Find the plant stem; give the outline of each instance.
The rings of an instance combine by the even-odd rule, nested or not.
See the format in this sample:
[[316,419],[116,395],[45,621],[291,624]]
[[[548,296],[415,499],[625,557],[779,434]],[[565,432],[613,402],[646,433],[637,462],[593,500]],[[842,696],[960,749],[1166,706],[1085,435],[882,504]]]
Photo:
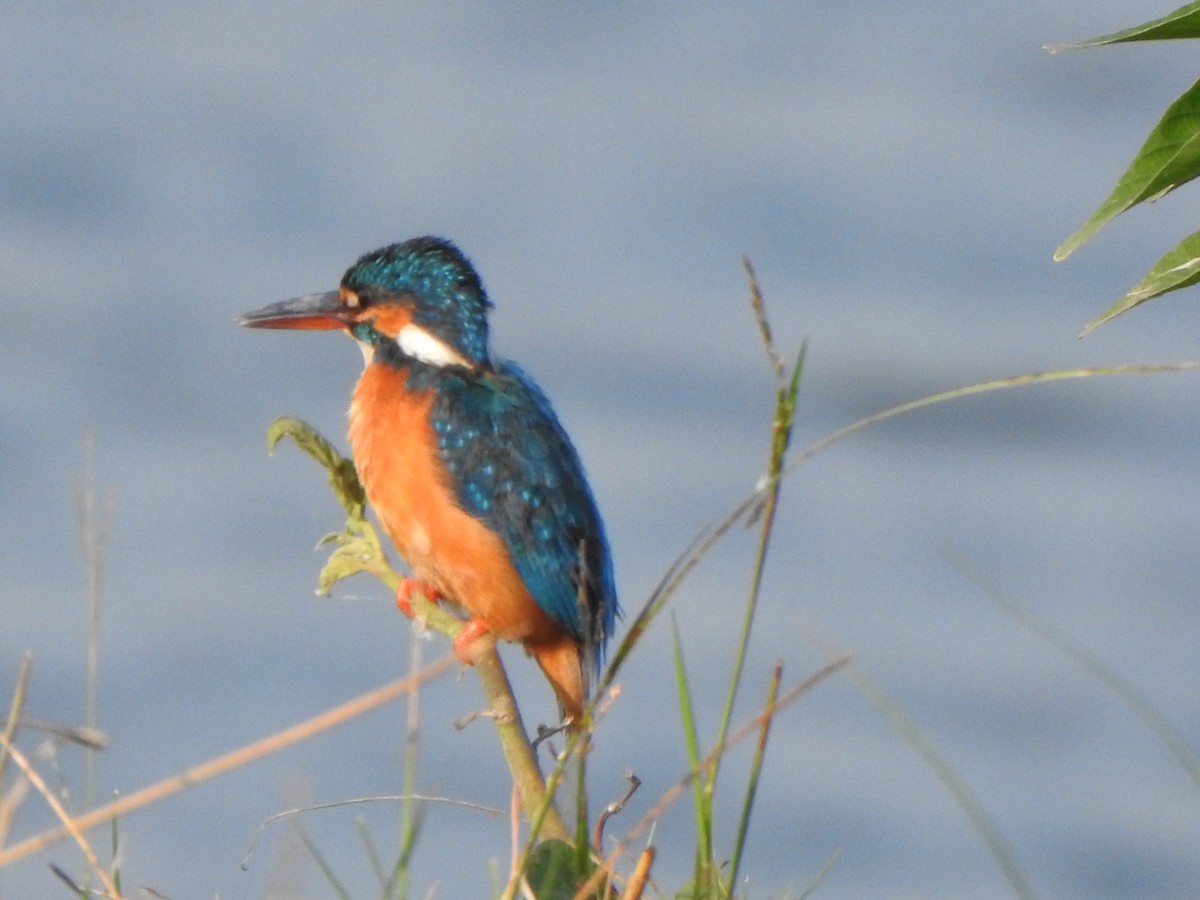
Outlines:
[[[773,716],[765,716],[762,722],[744,802],[732,855],[728,879],[731,895],[736,886],[742,857],[748,832],[749,824],[765,753],[766,745]],[[772,711],[775,707],[782,678],[783,667],[782,662],[777,662],[774,669],[765,708]]]
[[494,719],[501,747],[513,778],[522,807],[540,837],[570,840],[570,834],[550,796],[538,765],[535,752],[528,739],[526,730],[506,673],[493,641],[484,651],[480,651],[473,662],[489,706],[489,713]]
[[[744,667],[752,626],[760,595],[767,554],[772,535],[787,450],[794,423],[796,401],[806,348],[804,343],[797,356],[790,381],[778,388],[771,452],[766,479],[767,488],[761,512],[762,522],[750,593],[747,600],[728,694],[717,737],[718,746],[724,742],[729,729]],[[711,796],[715,788],[720,761],[718,757],[705,778],[705,792]]]

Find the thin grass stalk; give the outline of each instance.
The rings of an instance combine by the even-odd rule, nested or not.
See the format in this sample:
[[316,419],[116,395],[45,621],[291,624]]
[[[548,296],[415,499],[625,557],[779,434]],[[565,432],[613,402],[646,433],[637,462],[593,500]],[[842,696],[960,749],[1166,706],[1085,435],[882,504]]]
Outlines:
[[[419,815],[417,804],[414,798],[416,775],[419,757],[420,693],[416,689],[406,697],[406,717],[404,771],[402,790],[404,797],[401,807],[400,838],[400,850],[396,864],[385,888],[384,896],[392,896],[399,900],[407,895],[409,862],[416,843]],[[424,627],[419,623],[414,623],[410,639],[410,675],[420,670],[422,658]]]
[[822,867],[808,882],[798,895],[797,900],[807,900],[814,895],[840,860],[843,851],[839,848],[834,851]]
[[[733,712],[743,673],[753,622],[761,592],[767,556],[772,537],[782,482],[781,477],[794,425],[796,403],[807,343],[801,346],[794,364],[790,381],[779,386],[773,425],[771,451],[766,479],[769,484],[763,503],[758,546],[754,566],[751,586],[744,612],[741,631],[726,701],[717,735],[717,744],[723,743],[732,721]],[[714,793],[720,762],[718,758],[706,777],[704,790],[710,797]]]
[[[375,803],[399,803],[405,798],[400,795],[378,795],[314,804],[281,811],[266,818],[256,829],[248,845],[241,866],[244,870],[249,868],[249,862],[266,830],[275,823],[302,814]],[[485,805],[443,796],[419,794],[414,799],[423,804],[439,804],[483,813],[500,818],[504,817],[503,811]],[[386,887],[386,875],[381,864],[375,867],[381,884]],[[378,852],[367,834],[370,849],[368,855],[378,860]],[[360,818],[356,823],[356,828],[363,832],[365,826]]]
[[[98,729],[100,632],[103,609],[105,578],[113,504],[111,490],[101,502],[97,497],[95,479],[95,431],[89,424],[83,432],[83,469],[76,479],[75,487],[79,537],[84,579],[85,627],[85,727],[94,730]],[[83,803],[85,808],[95,807],[98,782],[98,753],[96,747],[84,747]],[[113,859],[116,859],[117,837],[113,820],[112,829]],[[89,881],[85,879],[84,886],[86,891]]]
[[27,690],[32,661],[31,653],[25,652],[18,670],[16,682],[3,735],[0,739],[0,848],[8,844],[8,836],[13,821],[29,789],[29,780],[14,780],[12,787],[6,790],[4,776],[9,756],[9,747],[15,739]]
[[[419,677],[407,676],[368,692],[305,721],[172,776],[71,819],[70,826],[83,831],[257,760],[272,753],[294,745],[370,711],[415,689],[421,683],[444,672],[455,663],[454,654],[448,655],[419,672]],[[71,834],[65,822],[63,827],[49,830],[10,846],[0,848],[0,868],[39,851]]]
[[957,570],[1020,625],[1067,656],[1098,679],[1135,713],[1156,735],[1176,758],[1196,785],[1200,789],[1200,759],[1186,737],[1168,721],[1149,699],[1135,685],[1121,677],[1111,665],[1081,644],[1066,631],[1039,617],[988,582],[980,569],[955,550],[943,549],[943,553]]
[[[764,503],[764,496],[775,489],[779,482],[813,457],[859,431],[892,418],[926,407],[979,394],[1064,380],[1106,376],[1182,372],[1200,370],[1200,361],[1190,360],[1177,363],[1083,368],[1051,371],[1008,377],[955,388],[889,407],[834,431],[804,448],[772,478],[767,479],[718,523],[703,530],[673,563],[641,609],[631,620],[601,680],[600,691],[612,684],[624,662],[644,632],[704,556],[738,523]],[[605,860],[613,860],[625,852],[627,845],[623,842]],[[597,881],[594,875],[588,885]]]
[[16,738],[20,712],[25,702],[25,692],[29,687],[29,671],[32,664],[32,656],[27,652],[20,661],[20,666],[17,671],[17,684],[12,693],[12,699],[8,705],[8,718],[5,723],[4,736],[0,737],[0,847],[4,847],[8,841],[8,833],[12,827],[12,822],[29,791],[29,779],[14,779],[11,787],[6,790],[4,776],[8,761],[8,748]]
[[[20,719],[28,684],[29,675],[32,663],[32,656],[27,652],[23,657],[18,670],[16,683],[10,705],[3,736],[3,742],[0,746],[0,790],[3,786],[3,778],[9,757],[9,748],[14,740]],[[4,834],[0,832],[0,839]],[[4,841],[0,840],[0,846]]]
[[751,307],[760,331],[760,336],[777,384],[782,384],[785,376],[783,361],[773,337],[772,329],[766,311],[764,298],[753,266],[748,256],[742,256],[743,271],[747,278]]
[[[772,426],[772,440],[766,480],[769,485],[762,510],[762,523],[750,591],[744,611],[741,634],[730,679],[729,689],[717,736],[719,744],[728,732],[741,680],[753,622],[760,593],[766,558],[772,534],[786,452],[791,439],[795,415],[796,400],[807,342],[802,344],[792,371],[790,382],[786,382],[782,360],[774,341],[764,298],[749,257],[743,257],[743,267],[748,280],[751,306],[759,327],[762,342],[777,384],[776,403]],[[706,778],[705,791],[710,795],[714,792],[720,760]]]
[[[730,894],[735,890],[748,832],[750,820],[755,799],[773,716],[768,716],[763,719],[758,738],[736,836],[734,843],[728,878]],[[783,662],[777,662],[773,671],[765,708],[769,710],[773,709],[777,700],[783,672]]]
[[394,875],[394,870],[391,876],[385,869],[381,856],[365,820],[360,816],[355,819],[354,828],[362,845],[370,866],[379,883],[380,889],[380,896],[385,897],[392,893],[390,880]]
[[833,432],[811,444],[793,458],[780,475],[785,476],[813,457],[849,436],[874,424],[933,405],[990,392],[1066,380],[1114,376],[1186,372],[1200,370],[1200,360],[1188,360],[1183,362],[1125,366],[1093,367],[1050,371],[1006,377],[959,387],[930,395],[890,407],[856,421]]
[[[91,729],[98,728],[98,712],[100,633],[104,597],[106,568],[113,511],[113,496],[110,490],[102,499],[97,497],[95,473],[95,430],[90,425],[85,428],[83,438],[83,467],[76,479],[75,488],[79,538],[84,578],[85,624],[85,725]],[[98,758],[95,748],[87,748],[84,757],[84,807],[94,807],[96,799]]]
[[917,725],[905,714],[901,707],[863,672],[856,667],[847,667],[847,676],[856,689],[914,749],[937,778],[942,782],[992,855],[994,860],[1018,898],[1031,898],[1035,896],[1032,887],[1018,863],[1013,850],[988,814],[980,801],[964,779]]
[[[693,769],[698,769],[700,758],[700,746],[694,711],[694,704],[689,687],[682,645],[676,619],[673,612],[671,618],[675,670],[682,728],[689,766]],[[693,884],[699,885],[702,873],[711,869],[712,859],[712,805],[706,802],[702,781],[696,778],[692,783],[694,812],[696,820],[697,845]]]
[[113,861],[112,880],[119,896],[123,896],[121,886],[120,872],[116,865],[120,857],[118,817],[114,817],[110,822],[110,857]]
[[329,862],[325,858],[300,821],[296,820],[293,824],[296,833],[329,885],[334,894],[342,900],[352,900],[352,896],[345,886],[337,876]]
[[750,494],[742,499],[723,519],[703,529],[674,561],[637,614],[631,618],[601,679],[597,692],[601,693],[611,685],[634,647],[661,610],[699,563],[736,525],[762,506],[764,497],[777,483],[814,457],[861,430],[895,417],[926,407],[979,394],[1070,379],[1195,371],[1200,369],[1200,359],[1176,363],[1084,368],[1014,376],[965,386],[923,397],[887,408],[843,427],[810,444],[792,457],[776,478],[766,479]]
[[6,742],[11,758],[20,768],[33,787],[42,797],[62,824],[63,831],[73,839],[82,852],[90,873],[96,876],[107,895],[114,898],[119,898],[120,894],[107,871],[101,864],[88,842],[77,820],[73,820],[70,814],[18,748]]
[[584,717],[585,728],[580,735],[576,753],[575,800],[574,875],[578,882],[586,872],[589,859],[591,854],[589,808],[586,777],[586,760],[591,748],[590,729],[592,720],[590,715]]
[[714,760],[760,728],[764,719],[785,708],[819,684],[849,665],[853,657],[844,655],[819,669],[803,681],[784,692],[771,707],[763,710],[739,727],[731,732],[724,743],[716,747],[695,766],[691,768],[662,794],[659,799],[627,832],[583,886],[575,893],[575,900],[586,900],[603,879],[615,872],[615,864],[631,847],[633,842],[656,822],[687,788],[709,768]]

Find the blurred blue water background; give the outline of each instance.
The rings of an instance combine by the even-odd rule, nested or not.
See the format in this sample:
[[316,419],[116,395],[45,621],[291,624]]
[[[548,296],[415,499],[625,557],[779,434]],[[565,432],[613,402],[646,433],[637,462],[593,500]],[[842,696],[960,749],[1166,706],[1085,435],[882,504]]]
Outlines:
[[[421,233],[449,235],[474,259],[496,304],[493,345],[539,378],[578,443],[608,524],[625,609],[636,609],[693,535],[740,500],[764,472],[772,391],[738,258],[754,259],[782,348],[811,339],[796,439],[800,446],[881,407],[974,381],[1055,368],[1195,357],[1195,305],[1183,294],[1140,309],[1081,342],[1074,335],[1195,224],[1185,193],[1116,223],[1064,265],[1051,263],[1052,249],[1093,210],[1165,106],[1195,79],[1194,47],[1138,46],[1048,56],[1039,45],[1107,32],[1168,11],[1146,0],[1086,5],[1057,2],[1010,4],[351,4],[9,3],[0,19],[0,453],[0,695],[9,696],[23,652],[34,654],[28,713],[65,721],[82,720],[84,603],[73,494],[85,425],[95,427],[97,483],[116,493],[101,652],[100,723],[113,742],[100,761],[100,793],[127,792],[310,715],[407,670],[410,631],[382,589],[364,580],[315,598],[316,539],[341,525],[318,470],[291,447],[268,459],[263,430],[275,415],[298,414],[340,441],[359,354],[345,339],[240,332],[232,316],[268,301],[331,287],[360,252]],[[740,713],[749,716],[778,657],[795,683],[842,649],[920,725],[970,784],[1042,896],[1182,897],[1200,883],[1197,786],[1133,713],[1083,669],[1012,620],[946,559],[946,549],[971,559],[1005,592],[1076,638],[1139,687],[1193,744],[1200,740],[1196,551],[1197,375],[1164,375],[1045,386],[938,407],[876,427],[815,458],[788,481]],[[834,678],[777,721],[744,870],[755,898],[797,891],[840,851],[821,896],[1010,897],[1010,888],[947,790],[846,678]],[[398,791],[403,713],[399,705],[122,820],[124,882],[175,897],[328,897],[314,866],[287,857],[288,827],[272,830],[245,872],[238,865],[257,824],[300,797],[322,802]],[[645,783],[612,833],[633,822],[684,769],[665,618],[628,668],[591,766],[598,800],[619,797],[627,767]],[[717,722],[755,534],[735,532],[673,601],[707,730]],[[486,725],[455,733],[449,723],[480,702],[471,676],[426,690],[420,789],[505,808],[509,786]],[[439,805],[429,809],[412,885],[441,897],[485,896],[489,861],[507,859],[506,822]],[[376,892],[353,822],[360,815],[390,854],[399,811],[388,805],[311,815],[305,824],[356,897]],[[83,871],[77,850],[65,843],[0,873],[4,898],[62,895],[46,864]],[[692,817],[679,806],[657,828],[659,883],[673,890],[691,870]],[[551,694],[519,652],[506,654],[530,720],[552,716]],[[721,832],[728,847],[746,755],[732,756]],[[15,838],[52,824],[36,798],[20,811]],[[80,754],[67,747],[57,760],[78,809]]]

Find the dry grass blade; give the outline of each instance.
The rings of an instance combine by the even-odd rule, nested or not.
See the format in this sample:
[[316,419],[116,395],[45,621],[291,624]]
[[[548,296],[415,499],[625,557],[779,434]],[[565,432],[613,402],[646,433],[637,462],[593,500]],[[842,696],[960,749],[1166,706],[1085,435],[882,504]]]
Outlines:
[[[29,673],[32,661],[30,654],[25,653],[18,671],[17,681],[10,704],[9,715],[4,726],[3,743],[0,747],[0,788],[3,784],[3,777],[9,755],[8,749],[13,741],[18,725],[21,721],[21,713],[28,684]],[[0,831],[0,839],[4,835]]]
[[647,830],[687,789],[696,778],[732,747],[750,735],[761,732],[762,726],[780,710],[786,707],[820,683],[850,664],[853,656],[845,655],[826,665],[789,690],[751,719],[735,730],[719,745],[662,794],[658,801],[624,836],[613,851],[607,855],[588,881],[575,893],[575,900],[589,900],[604,879],[616,877],[615,864],[630,848],[634,840]]
[[969,385],[934,394],[888,408],[859,420],[832,433],[805,448],[781,473],[782,478],[814,456],[847,437],[867,427],[897,416],[948,401],[996,391],[1058,381],[1111,376],[1182,372],[1200,370],[1200,360],[1188,360],[1184,362],[1127,366],[1093,367],[1052,371],[1014,376]]
[[655,847],[651,846],[645,848],[640,855],[632,873],[626,883],[623,900],[638,900],[642,897],[649,878],[649,873],[656,855]]
[[270,816],[257,827],[246,849],[241,865],[241,869],[247,869],[252,855],[266,830],[275,823],[283,819],[307,813],[374,803],[413,801],[424,803],[437,803],[486,813],[492,816],[503,818],[508,815],[504,810],[478,803],[448,797],[418,794],[399,794],[356,798],[311,805],[281,811]]
[[11,758],[15,762],[62,823],[63,834],[70,836],[81,849],[88,864],[102,885],[108,897],[119,898],[120,893],[106,870],[101,864],[82,833],[83,829],[78,822],[74,820],[52,791],[48,787],[20,750],[6,742],[6,746]]
[[[115,502],[114,492],[110,489],[97,495],[95,472],[95,430],[90,425],[85,428],[83,439],[83,468],[75,480],[75,495],[78,519],[78,531],[84,578],[85,619],[85,728],[98,733],[100,632],[104,601],[105,579]],[[96,748],[89,748],[84,758],[84,783],[83,802],[86,807],[94,805],[96,797],[97,771]]]
[[752,264],[748,256],[743,256],[742,261],[744,271],[747,277],[751,304],[764,346],[777,383],[782,384],[785,377],[785,372],[782,358],[774,341],[772,331],[765,307],[765,301]]
[[[237,768],[333,728],[417,689],[423,682],[440,674],[458,662],[452,653],[420,671],[417,675],[410,675],[366,693],[324,713],[253,743],[161,781],[75,818],[72,822],[73,828],[83,831]],[[0,867],[24,858],[62,839],[71,833],[64,824],[63,828],[48,831],[7,848],[0,849]]]
[[[90,750],[103,750],[108,746],[109,740],[108,735],[101,731],[85,726],[74,726],[37,717],[22,715],[17,720],[18,727],[43,733],[63,742],[72,743]],[[0,776],[4,767],[0,764]],[[4,724],[7,735],[7,723]]]

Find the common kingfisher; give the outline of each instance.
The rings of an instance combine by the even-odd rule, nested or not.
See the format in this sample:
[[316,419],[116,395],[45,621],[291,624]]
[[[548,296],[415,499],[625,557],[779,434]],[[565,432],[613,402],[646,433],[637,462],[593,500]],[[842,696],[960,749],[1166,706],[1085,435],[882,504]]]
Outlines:
[[492,305],[476,271],[456,245],[436,237],[420,237],[367,253],[345,272],[338,290],[275,303],[237,318],[240,325],[258,328],[346,330],[358,343],[366,361],[349,409],[349,437],[353,456],[370,505],[413,574],[397,590],[398,606],[411,617],[410,595],[414,590],[461,607],[469,619],[453,646],[462,661],[471,662],[473,642],[486,634],[522,644],[551,682],[565,721],[578,723],[619,612],[609,550],[600,515],[573,445],[541,390],[517,365],[490,356],[487,311]]

